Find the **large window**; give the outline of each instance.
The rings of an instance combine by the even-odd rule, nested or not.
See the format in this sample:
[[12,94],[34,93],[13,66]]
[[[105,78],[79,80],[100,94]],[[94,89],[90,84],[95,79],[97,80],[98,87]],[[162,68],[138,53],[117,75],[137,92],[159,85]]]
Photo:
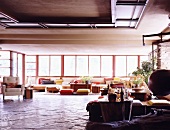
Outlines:
[[115,64],[116,62],[115,67],[115,76],[126,76],[126,56],[116,56],[115,59]]
[[75,56],[64,56],[64,76],[75,76]]
[[25,63],[26,67],[25,65],[26,72],[26,76],[36,76],[36,69],[37,71],[36,64],[36,56],[27,56],[25,57],[26,59],[26,65]]
[[[113,56],[64,56],[64,76],[112,76],[113,72]],[[76,75],[72,75],[75,73],[76,73]]]
[[125,75],[129,76],[133,74],[131,73],[136,70],[138,66],[138,57],[136,56],[127,56],[127,74]]
[[17,53],[12,53],[12,57],[13,61],[12,59],[13,63],[12,61],[13,65],[13,74],[11,75],[16,76],[17,76],[18,66],[17,62],[18,60]]
[[10,63],[11,59],[10,58],[10,51],[0,51],[0,56],[1,54],[0,59],[0,75],[3,76],[10,76],[10,66],[11,68]]
[[60,76],[61,74],[61,56],[39,56],[39,72],[38,70],[39,74],[37,75],[42,76]]
[[144,61],[148,61],[149,59],[149,57],[147,56],[140,56],[140,68],[142,65],[143,60]]
[[76,67],[76,76],[87,76],[88,74],[88,56],[77,56],[77,60],[76,64],[77,62]]
[[113,57],[111,56],[101,56],[101,76],[107,76],[111,77],[113,73]]
[[[49,56],[44,56],[40,55],[42,56],[38,56],[37,62],[38,61],[40,62],[36,63],[36,56],[26,56],[26,76],[100,76],[105,77],[105,76],[109,77],[116,76],[126,76],[131,75],[131,74],[138,66],[138,57],[140,56],[115,56],[111,55],[105,56],[106,55],[100,56],[95,56],[89,55],[91,56],[85,55],[76,55],[58,56],[54,56],[47,55]],[[140,59],[141,59],[139,62],[143,61],[148,57],[146,56],[141,56]],[[36,68],[38,65],[38,71],[37,68]]]
[[61,74],[61,56],[50,56],[50,76],[60,76]]
[[138,56],[116,56],[116,61],[115,59],[116,64],[115,75],[118,76],[129,76],[133,73],[132,72],[136,70],[138,66]]
[[38,73],[39,71],[39,76],[49,76],[49,56],[39,56],[39,70]]
[[89,76],[100,76],[100,56],[89,56]]
[[19,79],[20,77],[20,84],[24,83],[22,82],[23,80],[23,70],[22,72],[23,68],[23,55],[22,54],[18,54],[18,74],[17,72]]

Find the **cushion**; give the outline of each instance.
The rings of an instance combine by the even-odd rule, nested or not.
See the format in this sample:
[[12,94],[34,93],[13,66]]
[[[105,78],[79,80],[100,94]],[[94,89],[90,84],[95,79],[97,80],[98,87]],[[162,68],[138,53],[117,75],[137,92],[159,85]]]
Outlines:
[[72,89],[61,89],[60,92],[61,95],[72,95],[74,90]]
[[112,80],[108,81],[106,81],[106,84],[111,84],[112,82]]
[[9,76],[11,77],[3,77],[3,82],[8,83],[14,83],[19,82],[19,77],[15,77]]
[[39,78],[38,80],[38,84],[42,84],[42,81],[45,80],[51,80],[48,78]]
[[42,84],[54,84],[54,81],[48,80],[42,80]]
[[91,81],[92,83],[99,82],[102,84],[103,82],[104,84],[104,78],[92,78]]
[[88,95],[90,93],[90,89],[78,89],[77,92],[78,95]]
[[63,77],[62,80],[63,78],[63,82],[68,82],[66,83],[74,82],[75,78]]
[[67,82],[63,81],[62,84],[63,85],[69,85],[70,83],[71,82]]
[[116,81],[120,82],[120,77],[114,77],[114,81]]
[[55,81],[57,85],[61,85],[63,81],[62,79],[58,79]]
[[157,106],[162,105],[170,105],[170,101],[160,99],[158,100],[149,100],[148,103],[150,105],[156,105],[154,106],[159,105]]
[[104,80],[105,84],[106,82],[107,81],[112,81],[113,79],[113,77],[105,77]]
[[6,92],[20,92],[21,90],[21,88],[6,88]]
[[6,84],[7,88],[15,88],[16,87],[18,83],[8,83]]

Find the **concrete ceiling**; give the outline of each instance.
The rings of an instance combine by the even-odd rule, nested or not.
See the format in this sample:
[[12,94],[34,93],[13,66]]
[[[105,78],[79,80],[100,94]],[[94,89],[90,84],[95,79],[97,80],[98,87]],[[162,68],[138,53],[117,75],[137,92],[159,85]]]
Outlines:
[[[101,55],[99,54],[108,55],[137,55],[148,54],[151,50],[151,42],[160,39],[159,37],[155,37],[145,38],[146,45],[144,47],[143,44],[142,35],[152,34],[156,34],[162,32],[169,32],[168,24],[170,23],[170,19],[167,17],[170,13],[170,7],[169,0],[149,0],[137,28],[5,28],[0,25],[0,46],[4,50],[12,50],[20,52],[27,54],[62,54],[91,54]],[[88,15],[86,14],[93,15],[102,14],[101,10],[94,9],[93,6],[84,7],[81,12],[81,7],[78,2],[83,2],[85,1],[65,0],[59,1],[61,7],[66,5],[69,8],[52,9],[56,1],[54,0],[49,1],[49,4],[44,5],[42,0],[22,0],[22,2],[18,0],[13,0],[16,2],[11,2],[8,0],[0,0],[0,3],[4,3],[0,5],[0,11],[18,20],[18,21],[22,21],[29,20],[28,18],[32,18],[33,15],[44,16],[49,15],[49,21],[54,22],[52,18],[57,10],[58,14],[66,18],[72,16],[77,17]],[[91,0],[90,4],[96,4],[100,7],[99,0]],[[37,7],[41,7],[37,5],[41,5],[45,8],[41,8],[36,9],[36,3]],[[68,5],[71,1],[74,5],[73,7]],[[103,13],[103,16],[107,16],[109,13]],[[32,3],[35,7],[34,9],[28,7],[32,7]],[[74,8],[80,6],[76,9],[76,15]],[[85,12],[88,8],[90,12]],[[101,3],[107,1],[101,0]],[[35,12],[31,15],[32,10]],[[23,10],[23,13],[18,11]],[[107,22],[108,17],[105,17]],[[4,11],[4,6],[6,7]],[[108,8],[105,9],[108,10]]]

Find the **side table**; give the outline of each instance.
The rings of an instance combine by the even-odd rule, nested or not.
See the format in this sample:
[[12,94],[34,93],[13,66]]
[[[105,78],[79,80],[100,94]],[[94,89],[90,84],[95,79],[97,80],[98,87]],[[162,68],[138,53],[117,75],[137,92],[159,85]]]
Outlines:
[[145,91],[137,92],[132,91],[131,94],[131,96],[134,96],[134,99],[142,101],[146,101],[147,99],[147,93]]
[[33,97],[33,88],[25,88],[24,97],[24,99],[32,99]]
[[92,93],[100,93],[100,86],[92,86]]

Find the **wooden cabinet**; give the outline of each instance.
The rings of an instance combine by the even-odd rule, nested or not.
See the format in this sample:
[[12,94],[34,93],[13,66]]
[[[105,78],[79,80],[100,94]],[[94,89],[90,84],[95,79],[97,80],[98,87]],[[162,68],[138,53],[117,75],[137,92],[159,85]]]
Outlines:
[[70,86],[70,88],[74,90],[74,92],[77,92],[78,89],[90,89],[90,93],[92,89],[92,84],[88,84],[78,83],[71,83]]

